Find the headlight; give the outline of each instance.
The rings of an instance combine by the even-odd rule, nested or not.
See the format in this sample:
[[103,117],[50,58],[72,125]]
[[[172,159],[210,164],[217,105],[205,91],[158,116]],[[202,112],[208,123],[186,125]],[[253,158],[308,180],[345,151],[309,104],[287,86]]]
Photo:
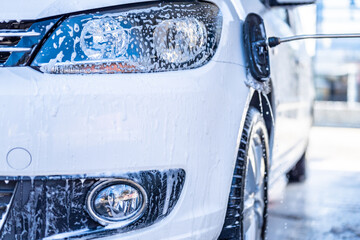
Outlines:
[[49,73],[104,73],[155,72],[195,68],[203,65],[211,59],[215,52],[220,38],[222,19],[220,11],[214,4],[203,2],[177,2],[169,3],[164,2],[160,3],[150,3],[146,5],[137,5],[109,10],[73,15],[66,18],[45,42],[33,61],[32,66],[39,67],[41,71]]

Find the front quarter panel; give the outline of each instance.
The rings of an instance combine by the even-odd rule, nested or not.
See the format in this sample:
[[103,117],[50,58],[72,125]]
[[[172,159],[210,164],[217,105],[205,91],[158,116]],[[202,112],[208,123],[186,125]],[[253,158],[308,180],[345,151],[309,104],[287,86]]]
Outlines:
[[[197,69],[163,73],[139,74],[89,75],[66,75],[44,74],[27,67],[0,68],[0,134],[1,138],[0,153],[0,176],[93,175],[115,176],[122,173],[147,170],[180,168],[186,171],[185,185],[179,200],[172,213],[166,218],[150,227],[120,235],[122,239],[216,239],[222,228],[239,141],[238,139],[243,114],[246,110],[249,90],[244,83],[246,72],[241,43],[242,8],[239,4],[236,9],[227,1],[216,1],[223,14],[223,29],[218,51],[209,63]],[[26,149],[31,155],[31,164],[23,168],[15,168],[9,162],[8,153],[15,148]],[[55,14],[48,9],[48,14],[35,13],[34,17]],[[21,157],[12,159],[11,161],[21,161]],[[106,4],[116,3],[108,0]],[[84,2],[79,0],[76,5]]]

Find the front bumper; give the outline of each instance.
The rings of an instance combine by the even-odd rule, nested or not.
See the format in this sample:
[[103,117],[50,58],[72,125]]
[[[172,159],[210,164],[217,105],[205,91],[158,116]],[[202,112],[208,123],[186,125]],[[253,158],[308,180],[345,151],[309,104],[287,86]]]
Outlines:
[[[114,176],[128,172],[179,168],[186,171],[186,179],[183,191],[173,212],[166,218],[152,227],[123,234],[121,238],[136,239],[188,239],[197,235],[210,240],[220,232],[225,212],[236,153],[237,140],[243,108],[246,102],[248,91],[241,79],[234,79],[234,73],[244,74],[244,68],[236,64],[219,63],[212,61],[204,67],[194,70],[178,72],[146,74],[75,76],[42,74],[30,68],[8,68],[0,69],[0,83],[2,87],[0,91],[0,133],[2,140],[0,151],[2,158],[0,172],[0,176],[31,176],[71,175]],[[25,148],[31,155],[31,164],[23,169],[13,169],[6,159],[9,151],[17,147]],[[12,161],[22,161],[13,157]]]

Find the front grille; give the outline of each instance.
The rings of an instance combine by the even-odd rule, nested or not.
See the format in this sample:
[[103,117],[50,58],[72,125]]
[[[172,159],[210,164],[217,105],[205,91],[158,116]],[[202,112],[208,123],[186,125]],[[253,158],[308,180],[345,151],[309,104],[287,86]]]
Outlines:
[[31,54],[41,40],[50,29],[52,25],[56,24],[57,19],[51,19],[53,20],[37,21],[19,21],[0,22],[0,67],[11,66],[18,66],[25,65],[30,58]]
[[13,30],[1,30],[0,33],[0,63],[3,64],[8,60],[12,52],[13,53],[20,53],[25,54],[31,51],[34,45],[25,47],[18,46],[22,38],[25,37],[36,37],[41,36],[39,32],[30,31],[32,32]]
[[8,213],[13,198],[14,190],[15,192],[16,182],[14,181],[9,181],[5,180],[7,181],[1,181],[0,184],[0,229],[1,229],[4,222]]

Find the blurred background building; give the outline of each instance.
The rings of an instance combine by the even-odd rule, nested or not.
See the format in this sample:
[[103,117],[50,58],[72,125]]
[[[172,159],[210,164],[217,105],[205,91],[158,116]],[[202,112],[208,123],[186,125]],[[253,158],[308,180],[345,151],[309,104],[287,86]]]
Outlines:
[[[314,69],[316,93],[316,122],[320,125],[360,126],[360,38],[354,38],[352,39],[326,39],[316,41],[316,53],[314,59]],[[317,0],[317,6],[316,10],[317,14],[316,25],[316,29],[317,33],[360,33],[360,0]]]

